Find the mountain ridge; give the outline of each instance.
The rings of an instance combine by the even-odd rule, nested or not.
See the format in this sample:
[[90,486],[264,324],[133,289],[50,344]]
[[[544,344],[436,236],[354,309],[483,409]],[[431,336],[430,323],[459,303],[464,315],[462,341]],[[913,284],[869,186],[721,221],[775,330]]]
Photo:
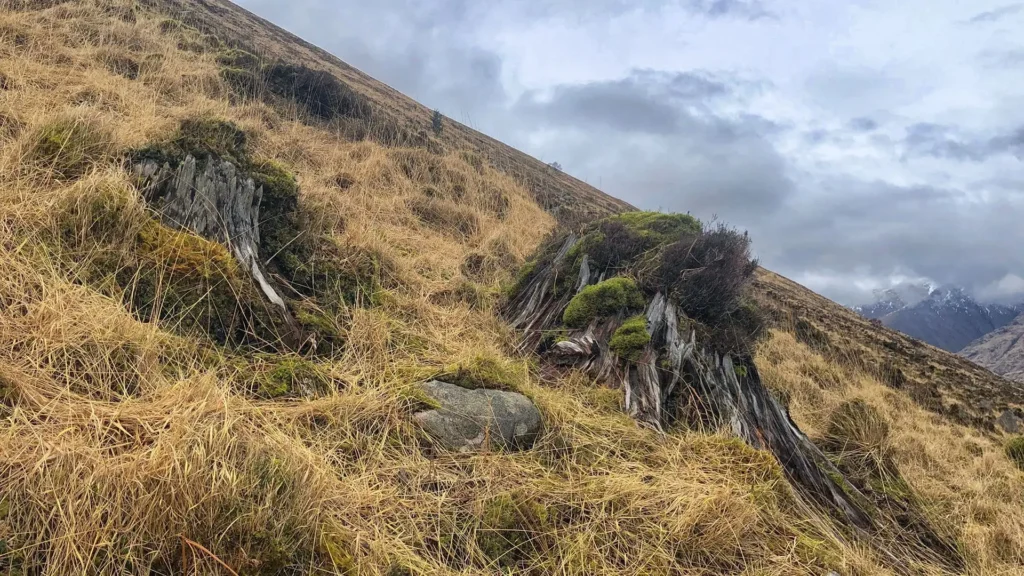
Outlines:
[[854,307],[855,311],[870,319],[879,320],[882,324],[950,352],[958,352],[976,340],[1012,322],[1024,309],[1022,305],[980,304],[962,288],[954,286],[936,286],[925,284],[910,284],[876,292],[876,303]]

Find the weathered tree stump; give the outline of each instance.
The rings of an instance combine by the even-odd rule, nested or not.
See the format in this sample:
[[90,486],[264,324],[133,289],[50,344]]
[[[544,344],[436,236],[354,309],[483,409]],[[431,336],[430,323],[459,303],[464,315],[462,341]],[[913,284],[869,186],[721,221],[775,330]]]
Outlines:
[[277,309],[292,333],[286,343],[292,347],[301,343],[301,332],[284,299],[264,274],[258,254],[260,239],[260,207],[264,190],[257,186],[252,178],[241,172],[233,163],[210,155],[200,161],[188,154],[176,167],[150,159],[144,159],[133,167],[136,182],[145,200],[159,215],[164,224],[176,229],[185,230],[225,245],[246,272],[259,287],[266,298]]
[[[613,218],[592,226],[581,236],[570,232],[552,240],[526,270],[501,313],[523,334],[523,347],[539,351],[553,364],[584,370],[600,383],[623,390],[624,407],[637,421],[663,432],[682,419],[705,426],[727,428],[752,447],[771,451],[798,493],[826,508],[858,530],[872,527],[872,518],[861,506],[865,500],[797,426],[762,383],[749,351],[715,350],[700,341],[698,334],[708,329],[684,314],[685,296],[673,291],[674,279],[693,280],[692,273],[730,273],[728,250],[704,250],[700,232],[671,221],[670,215]],[[624,306],[608,307],[594,300],[595,294],[615,298],[633,282],[643,297],[638,303],[629,295]],[[664,274],[671,255],[682,252],[687,256],[681,269]],[[579,323],[580,310],[598,310],[583,323]],[[703,261],[691,262],[690,255],[701,252]],[[742,252],[746,255],[746,239],[742,236]],[[673,249],[682,243],[687,250]]]

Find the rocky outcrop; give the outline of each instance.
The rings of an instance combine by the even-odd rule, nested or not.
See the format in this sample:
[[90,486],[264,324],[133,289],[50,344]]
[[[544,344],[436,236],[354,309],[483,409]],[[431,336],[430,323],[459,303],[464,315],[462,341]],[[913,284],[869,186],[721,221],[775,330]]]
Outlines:
[[177,229],[186,230],[208,239],[224,244],[258,286],[267,299],[277,308],[293,331],[292,339],[299,341],[299,330],[287,307],[285,301],[263,272],[258,255],[260,236],[260,207],[264,190],[255,184],[254,180],[243,173],[232,163],[209,155],[201,161],[188,154],[176,167],[150,159],[145,159],[135,165],[133,172],[144,199],[158,213],[165,224]]
[[485,449],[506,450],[516,450],[530,448],[540,434],[542,422],[540,412],[529,399],[518,393],[483,389],[471,390],[440,381],[431,381],[420,385],[420,390],[440,407],[415,414],[414,419],[430,436],[447,449],[457,452],[471,452]]
[[1024,316],[1020,316],[1012,323],[995,331],[968,345],[959,354],[975,363],[1011,380],[1024,383]]

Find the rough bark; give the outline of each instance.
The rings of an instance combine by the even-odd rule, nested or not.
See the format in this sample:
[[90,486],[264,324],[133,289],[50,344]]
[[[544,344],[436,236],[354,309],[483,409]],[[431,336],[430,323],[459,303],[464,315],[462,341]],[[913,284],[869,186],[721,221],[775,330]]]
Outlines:
[[682,417],[695,417],[711,427],[726,427],[752,447],[771,451],[799,493],[837,513],[852,526],[868,530],[873,522],[859,503],[865,500],[796,425],[762,383],[753,360],[704,349],[685,316],[665,294],[658,293],[649,299],[645,312],[650,341],[635,361],[618,357],[608,346],[612,335],[625,320],[624,313],[614,317],[596,318],[584,329],[566,331],[560,319],[572,297],[588,285],[603,281],[605,272],[593,270],[586,255],[582,256],[575,288],[557,296],[558,275],[568,268],[562,264],[579,237],[570,234],[565,238],[552,259],[535,271],[502,310],[513,326],[524,333],[524,347],[537,350],[546,333],[557,331],[565,336],[544,352],[549,361],[586,371],[598,381],[623,390],[625,409],[637,420],[662,432]]
[[275,306],[292,329],[292,345],[300,341],[300,331],[283,298],[264,273],[258,255],[260,236],[260,207],[264,189],[256,186],[253,179],[240,172],[234,164],[212,157],[201,163],[188,154],[176,168],[149,159],[134,165],[134,175],[144,198],[158,213],[165,224],[180,230],[188,230],[202,237],[224,244],[269,300]]

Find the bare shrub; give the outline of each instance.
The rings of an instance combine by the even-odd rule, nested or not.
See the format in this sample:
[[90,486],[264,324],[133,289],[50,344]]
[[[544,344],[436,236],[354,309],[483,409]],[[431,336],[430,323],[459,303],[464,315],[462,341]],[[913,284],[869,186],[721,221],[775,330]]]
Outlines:
[[757,261],[752,258],[750,252],[750,239],[747,233],[741,233],[720,223],[715,228],[705,231],[691,241],[683,240],[667,247],[662,255],[660,271],[661,281],[687,315],[713,327],[739,308],[743,292],[757,268]]

